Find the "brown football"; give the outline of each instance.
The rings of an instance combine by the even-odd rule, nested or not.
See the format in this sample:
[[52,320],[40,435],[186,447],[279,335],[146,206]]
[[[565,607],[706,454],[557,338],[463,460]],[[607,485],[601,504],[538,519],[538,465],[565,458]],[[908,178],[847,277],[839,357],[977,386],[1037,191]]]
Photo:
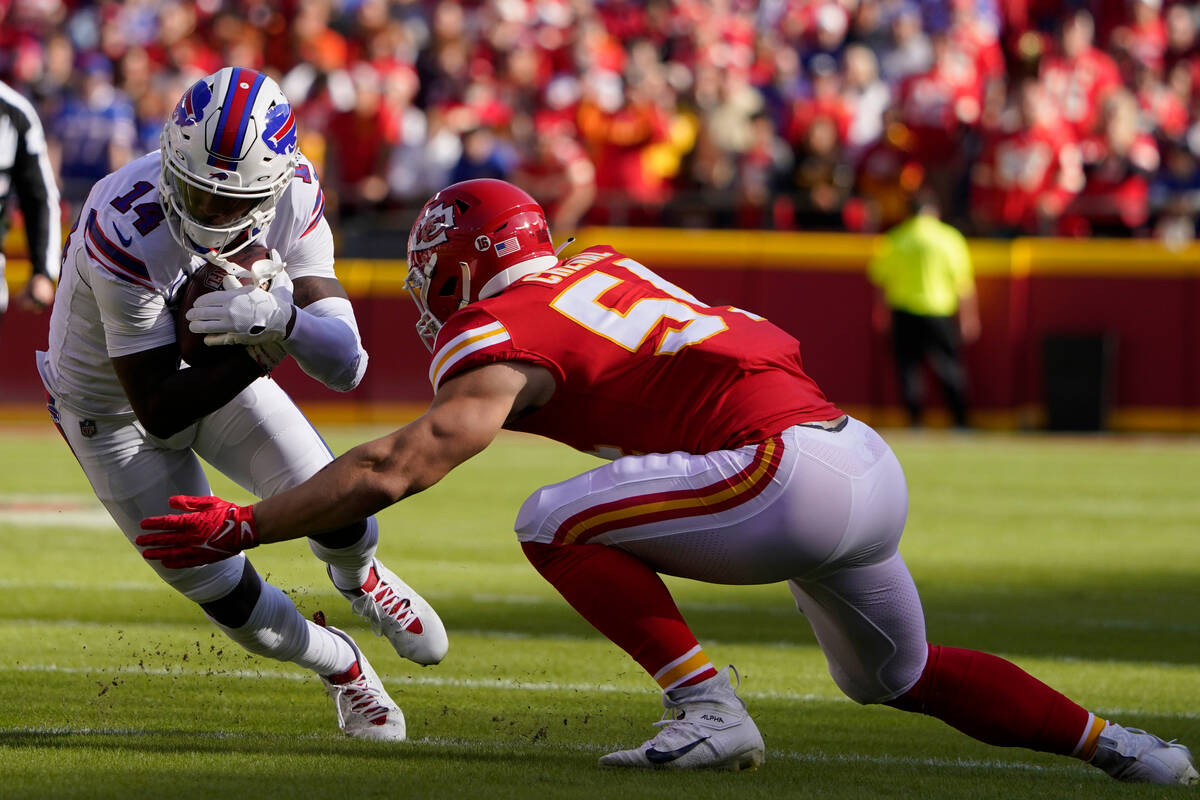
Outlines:
[[[242,345],[209,346],[204,343],[204,335],[190,332],[186,313],[201,295],[224,288],[224,279],[229,274],[220,266],[207,262],[188,278],[181,290],[180,300],[175,312],[176,335],[182,359],[192,366],[209,365],[226,358],[250,358]],[[228,257],[228,261],[248,268],[258,260],[269,257],[267,249],[259,244],[253,244]],[[245,286],[249,279],[244,277],[241,281]]]

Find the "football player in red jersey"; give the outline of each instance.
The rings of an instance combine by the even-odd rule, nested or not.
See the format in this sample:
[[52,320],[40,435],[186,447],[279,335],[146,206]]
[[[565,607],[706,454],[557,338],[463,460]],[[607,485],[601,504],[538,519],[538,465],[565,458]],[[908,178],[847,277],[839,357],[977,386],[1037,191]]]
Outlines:
[[1165,783],[1193,782],[1198,777],[1187,748],[1104,721],[1012,664],[982,652],[927,645],[919,596],[897,547],[907,511],[907,489],[898,460],[877,433],[832,405],[803,370],[797,341],[763,318],[731,306],[708,306],[636,261],[605,246],[592,247],[565,261],[556,259],[543,212],[525,192],[499,180],[472,180],[453,185],[430,199],[409,236],[409,282],[421,314],[417,329],[432,349],[433,402],[424,416],[393,433],[352,449],[301,486],[244,508],[216,498],[172,498],[174,506],[192,513],[145,519],[144,556],[178,566],[348,523],[431,486],[456,466],[487,447],[502,428],[534,432],[614,460],[566,481],[539,489],[521,507],[514,525],[527,558],[582,616],[639,663],[659,683],[670,716],[658,734],[641,746],[604,755],[599,763],[612,766],[737,769],[757,766],[765,758],[762,738],[724,670],[715,669],[678,611],[659,573],[727,584],[786,582],[817,636],[836,684],[854,700],[931,714],[983,741],[1079,756],[1121,779]]

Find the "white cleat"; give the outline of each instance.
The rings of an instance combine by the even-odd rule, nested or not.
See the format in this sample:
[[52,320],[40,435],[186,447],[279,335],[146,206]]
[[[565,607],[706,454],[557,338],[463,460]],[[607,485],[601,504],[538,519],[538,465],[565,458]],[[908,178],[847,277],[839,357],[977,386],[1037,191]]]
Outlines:
[[324,624],[323,613],[314,615],[315,622],[345,640],[354,651],[359,675],[347,681],[335,683],[325,676],[320,677],[337,710],[339,728],[351,737],[377,741],[404,741],[406,737],[406,725],[402,711],[390,697],[370,664],[350,636],[338,629]]
[[659,724],[663,730],[638,748],[610,753],[598,759],[601,766],[659,769],[713,769],[734,770],[755,769],[765,760],[764,742],[744,703],[736,694],[729,677],[730,666],[715,676],[699,684],[663,693],[663,704],[667,710]]
[[439,663],[448,651],[448,638],[444,625],[429,603],[377,559],[373,559],[371,570],[366,583],[357,590],[338,590],[350,601],[353,612],[366,620],[376,635],[384,636],[392,645],[398,655],[425,666]]
[[1200,777],[1189,749],[1184,745],[1167,741],[1139,729],[1123,727],[1109,722],[1099,736],[1096,751],[1090,763],[1119,781],[1144,783],[1193,785],[1200,782]]

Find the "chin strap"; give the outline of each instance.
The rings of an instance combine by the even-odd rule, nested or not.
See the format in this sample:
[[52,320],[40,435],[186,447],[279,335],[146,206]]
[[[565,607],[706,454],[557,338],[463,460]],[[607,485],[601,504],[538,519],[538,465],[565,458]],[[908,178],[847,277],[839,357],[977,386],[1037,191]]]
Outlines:
[[467,263],[460,261],[460,267],[462,279],[462,286],[461,297],[458,308],[461,309],[470,303],[470,296],[471,278],[470,269]]

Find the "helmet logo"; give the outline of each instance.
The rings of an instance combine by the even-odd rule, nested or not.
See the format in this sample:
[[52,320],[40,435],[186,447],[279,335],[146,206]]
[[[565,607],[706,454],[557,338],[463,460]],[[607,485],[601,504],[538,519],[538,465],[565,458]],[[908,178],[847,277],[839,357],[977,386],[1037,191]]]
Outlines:
[[522,248],[518,242],[517,237],[513,236],[500,242],[495,243],[494,248],[496,256],[501,257],[517,252]]
[[184,127],[194,125],[203,119],[205,109],[211,100],[212,96],[211,89],[203,79],[195,83],[181,98],[174,109],[172,117],[175,124]]
[[214,179],[222,181],[226,181],[229,177],[228,173],[224,172],[210,172],[208,176],[210,179]]
[[297,137],[294,112],[289,104],[280,104],[272,107],[266,112],[262,138],[264,142],[270,150],[279,155],[286,155],[295,151],[297,144]]
[[453,211],[453,206],[440,204],[426,210],[425,215],[418,227],[414,230],[409,249],[413,251],[425,250],[448,241],[448,230],[454,226]]
[[485,252],[491,247],[491,239],[485,235],[479,235],[475,241],[475,246],[478,251]]

